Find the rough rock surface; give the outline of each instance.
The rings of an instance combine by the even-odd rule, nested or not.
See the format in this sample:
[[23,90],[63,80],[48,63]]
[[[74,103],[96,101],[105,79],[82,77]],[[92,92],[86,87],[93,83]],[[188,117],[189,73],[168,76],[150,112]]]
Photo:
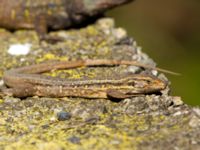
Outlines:
[[[162,95],[150,95],[134,97],[130,99],[125,99],[119,102],[115,102],[104,99],[91,99],[73,98],[67,97],[58,99],[56,98],[49,98],[29,97],[25,99],[21,99],[10,97],[3,97],[0,101],[0,149],[5,149],[9,150],[14,149],[55,149],[59,150],[64,149],[142,149],[189,149],[198,149],[200,146],[200,109],[190,107],[182,102],[181,98],[176,96],[169,96],[169,87],[164,91],[162,91]],[[156,65],[146,54],[144,54],[140,49],[132,38],[128,37],[125,30],[121,28],[115,28],[113,19],[104,18],[96,22],[96,24],[80,29],[65,31],[60,31],[49,33],[53,36],[59,36],[66,40],[54,44],[50,44],[45,42],[39,42],[39,39],[34,31],[17,31],[13,33],[9,32],[4,29],[0,30],[0,77],[2,77],[4,71],[10,68],[32,64],[50,60],[68,60],[92,58],[107,58],[136,60],[147,64]],[[145,72],[152,73],[165,80],[168,80],[165,76],[154,71],[146,70],[132,66],[120,66],[118,67],[80,68],[71,70],[51,71],[48,75],[72,78],[80,78],[84,77],[93,78],[130,72],[139,73]],[[18,44],[27,45],[27,42],[31,50],[25,55],[17,55],[8,51],[13,45]],[[1,79],[0,88],[4,85]]]

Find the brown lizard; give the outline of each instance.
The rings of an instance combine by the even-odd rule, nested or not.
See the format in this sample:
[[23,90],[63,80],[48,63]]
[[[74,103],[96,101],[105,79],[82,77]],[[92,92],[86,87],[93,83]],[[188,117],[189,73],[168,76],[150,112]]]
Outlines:
[[39,34],[39,35],[43,36],[47,33],[47,29],[50,28],[55,30],[58,29],[62,29],[76,25],[82,23],[87,19],[101,14],[107,10],[116,6],[132,1],[133,0],[16,0],[0,0],[0,27],[11,29],[35,29]]
[[158,68],[152,67],[148,65],[144,65],[140,63],[135,61],[117,60],[106,60],[99,59],[95,60],[89,60],[67,61],[58,61],[38,64],[24,67],[16,68],[9,70],[5,72],[3,78],[4,82],[9,88],[1,90],[2,95],[10,95],[18,97],[24,97],[38,95],[36,96],[59,97],[71,96],[74,97],[97,98],[107,98],[111,97],[115,98],[120,99],[131,97],[137,95],[155,93],[159,92],[166,87],[167,83],[161,80],[154,76],[137,74],[128,75],[114,79],[105,79],[99,80],[95,79],[89,80],[71,80],[49,77],[39,74],[41,73],[56,69],[66,69],[87,66],[97,66],[124,65],[133,65],[146,68],[152,69],[156,69],[164,72],[173,73],[169,71]]

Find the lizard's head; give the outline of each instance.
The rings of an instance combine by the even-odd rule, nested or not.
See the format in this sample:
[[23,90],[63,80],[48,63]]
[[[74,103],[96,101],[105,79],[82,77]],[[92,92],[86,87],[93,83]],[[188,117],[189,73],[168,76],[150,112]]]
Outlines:
[[80,22],[85,19],[89,17],[98,16],[102,14],[107,10],[123,4],[133,1],[134,0],[74,0],[70,2],[70,4],[69,5],[69,0],[66,0],[67,4],[67,12],[69,12],[72,20],[77,23]]
[[123,4],[127,3],[131,1],[134,1],[132,0],[94,0],[96,1],[92,0],[82,0],[84,8],[87,13],[87,14],[91,15],[95,15],[99,13],[102,13],[107,10]]

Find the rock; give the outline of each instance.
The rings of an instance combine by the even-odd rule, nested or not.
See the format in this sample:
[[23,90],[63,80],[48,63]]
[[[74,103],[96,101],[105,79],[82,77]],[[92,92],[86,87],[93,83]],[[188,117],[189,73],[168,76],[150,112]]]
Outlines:
[[182,100],[181,101],[181,97],[175,96],[175,98],[174,96],[172,100],[175,106],[179,106],[184,104]]
[[[88,99],[67,97],[63,98],[30,97],[23,99],[13,99],[13,97],[3,97],[0,103],[0,148],[5,149],[102,149],[163,149],[167,150],[176,149],[186,150],[193,149],[199,149],[200,145],[200,112],[198,107],[194,108],[183,103],[181,97],[169,95],[170,87],[169,85],[166,90],[158,94],[148,95],[140,95],[127,99],[118,102],[114,102],[106,99]],[[13,67],[17,67],[51,60],[69,60],[93,58],[119,59],[136,60],[151,65],[155,65],[155,62],[140,50],[133,38],[128,37],[124,29],[116,30],[113,19],[104,18],[95,24],[79,29],[64,31],[51,32],[50,35],[62,36],[65,40],[55,44],[51,44],[44,42],[39,42],[39,39],[34,31],[18,31],[11,33],[4,30],[0,30],[1,34],[0,39],[0,78],[4,71]],[[87,78],[105,78],[112,75],[117,75],[131,72],[152,74],[151,70],[132,68],[125,66],[116,66],[114,67],[97,67],[83,68],[64,70],[54,70],[44,75],[48,75],[74,79]],[[23,44],[28,43],[32,45],[28,55],[10,55],[8,52],[9,45],[17,43]],[[159,73],[154,73],[159,78],[169,82],[165,75]],[[69,119],[68,121],[57,121]],[[55,114],[59,114],[57,119]]]
[[80,138],[76,137],[77,136],[73,136],[69,138],[68,137],[68,141],[70,141],[72,143],[76,144],[80,144]]
[[62,111],[58,113],[57,112],[57,117],[59,121],[63,121],[68,120],[71,118],[71,114],[67,112],[63,111]]

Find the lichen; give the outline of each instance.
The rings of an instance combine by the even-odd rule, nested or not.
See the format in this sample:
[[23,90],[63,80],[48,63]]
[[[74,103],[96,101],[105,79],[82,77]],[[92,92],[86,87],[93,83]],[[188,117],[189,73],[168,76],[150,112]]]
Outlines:
[[[0,99],[0,148],[7,150],[19,150],[28,149],[32,150],[41,149],[69,149],[73,150],[78,149],[133,149],[150,148],[155,147],[159,149],[163,148],[161,144],[164,141],[167,146],[171,145],[173,138],[177,145],[183,148],[187,148],[190,138],[182,134],[193,134],[199,135],[199,128],[198,124],[193,128],[188,125],[190,121],[191,116],[195,115],[187,105],[183,104],[177,106],[173,105],[173,97],[168,95],[157,95],[137,96],[130,99],[126,99],[118,102],[114,102],[107,99],[89,99],[65,97],[63,98],[29,97],[22,100],[11,97],[4,97]],[[112,20],[106,19],[102,19],[95,24],[81,29],[76,29],[65,31],[58,31],[50,33],[49,35],[62,37],[64,40],[55,44],[44,42],[39,42],[37,35],[34,31],[27,31],[23,30],[12,33],[5,30],[0,30],[0,42],[2,43],[0,47],[0,78],[4,71],[13,67],[18,67],[48,61],[62,60],[93,59],[100,58],[127,59],[138,58],[139,60],[151,63],[151,59],[147,57],[143,57],[143,53],[138,51],[136,45],[123,43],[124,37],[121,39],[116,35]],[[85,67],[75,69],[61,70],[54,70],[44,74],[47,75],[56,76],[73,79],[82,78],[105,78],[108,76],[117,76],[122,73],[127,73],[129,69],[125,66],[113,67],[95,67],[91,68]],[[14,43],[32,43],[30,54],[23,56],[12,56],[7,53],[8,46]],[[72,115],[70,119],[63,121],[58,121],[57,114],[64,111]],[[186,145],[182,146],[181,142],[184,138]],[[198,140],[198,138],[193,138],[193,140]]]

